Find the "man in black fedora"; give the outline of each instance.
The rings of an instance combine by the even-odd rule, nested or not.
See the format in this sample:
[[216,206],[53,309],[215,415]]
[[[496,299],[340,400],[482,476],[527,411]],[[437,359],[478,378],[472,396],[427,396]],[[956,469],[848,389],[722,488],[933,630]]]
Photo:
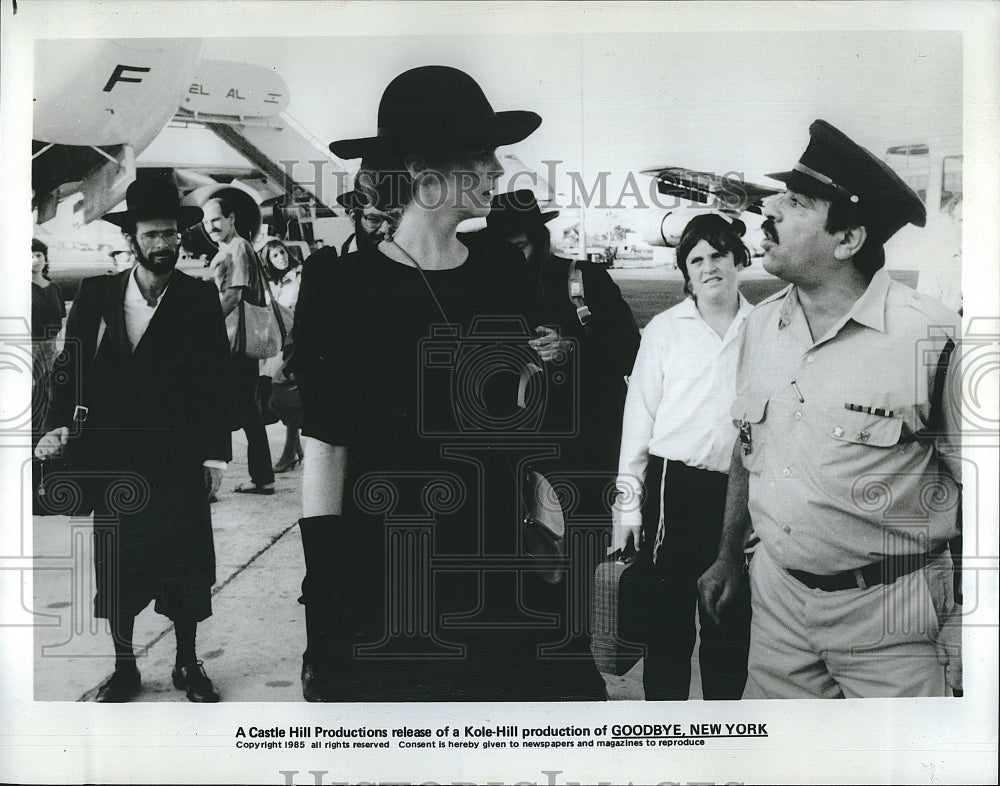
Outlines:
[[232,449],[227,419],[229,346],[216,288],[175,270],[182,229],[201,219],[201,208],[181,206],[175,186],[163,178],[133,181],[126,193],[127,209],[103,217],[120,228],[138,264],[117,275],[84,279],[67,321],[65,348],[56,363],[45,433],[34,452],[39,459],[60,455],[66,446],[82,502],[74,513],[94,515],[95,617],[109,619],[116,655],[115,672],[95,693],[98,702],[125,702],[142,690],[132,642],[135,616],[155,599],[155,611],[173,619],[178,647],[172,681],[193,702],[217,702],[220,696],[197,659],[195,645],[197,623],[211,615],[210,591],[216,576],[209,499],[218,488]]
[[[525,189],[495,195],[487,220],[487,234],[516,246],[523,253],[530,282],[539,288],[545,324],[559,330],[533,339],[532,345],[543,364],[560,353],[571,353],[573,362],[566,365],[577,375],[570,386],[550,386],[550,412],[575,412],[572,432],[552,439],[559,450],[558,456],[536,462],[534,468],[559,484],[571,483],[577,501],[572,508],[579,541],[601,544],[595,549],[584,548],[570,556],[576,560],[574,580],[562,583],[561,592],[576,591],[575,607],[586,624],[590,621],[591,582],[610,528],[611,513],[606,492],[615,480],[621,439],[627,377],[631,374],[641,338],[631,310],[605,268],[588,261],[567,259],[552,253],[548,223],[560,215],[558,210],[541,210],[532,191]],[[590,648],[587,635],[578,636],[571,646],[585,652]],[[541,373],[532,377],[531,385],[541,384]],[[579,527],[590,521],[587,531]],[[526,392],[525,398],[530,399],[534,392]]]
[[345,240],[340,249],[340,256],[359,250],[374,248],[390,234],[399,217],[391,212],[383,212],[372,205],[359,189],[355,188],[338,196],[337,201],[347,212],[352,219],[355,231]]
[[749,675],[744,698],[812,698],[942,696],[961,688],[960,585],[953,579],[953,544],[960,531],[960,468],[956,318],[939,303],[889,279],[882,244],[907,223],[924,226],[926,215],[922,201],[886,164],[822,119],[812,123],[808,147],[791,170],[773,175],[789,189],[768,199],[764,211],[764,267],[792,285],[761,303],[746,319],[737,371],[736,398],[731,413],[740,430],[730,469],[725,521],[718,560],[698,581],[704,610],[714,618],[735,594],[744,561],[744,543],[751,526],[759,541],[750,564],[752,615]]
[[542,354],[552,351],[557,343],[563,350],[577,352],[576,364],[580,377],[575,388],[580,398],[578,428],[572,438],[562,446],[561,466],[583,472],[608,474],[607,481],[613,479],[616,469],[626,388],[625,379],[631,372],[641,339],[632,312],[605,268],[588,261],[566,259],[552,253],[548,222],[560,215],[558,210],[541,210],[532,191],[523,189],[494,196],[487,220],[487,232],[516,246],[524,255],[530,279],[539,285],[546,315],[559,328],[558,335],[547,341],[543,338],[535,339],[535,346]]

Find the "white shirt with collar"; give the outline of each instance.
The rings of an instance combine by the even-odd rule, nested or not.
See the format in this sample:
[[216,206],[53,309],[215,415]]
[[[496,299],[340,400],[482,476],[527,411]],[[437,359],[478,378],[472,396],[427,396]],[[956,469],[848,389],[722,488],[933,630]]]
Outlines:
[[137,265],[129,275],[124,297],[124,311],[126,330],[129,342],[133,352],[145,333],[169,286],[169,282],[151,306],[141,291],[136,278]]
[[[740,294],[738,312],[724,336],[720,337],[701,316],[693,299],[689,298],[656,316],[645,328],[629,384],[624,414],[617,484],[626,499],[639,500],[650,454],[697,468],[728,473],[733,446],[738,434],[729,413],[735,394],[740,329],[753,306]],[[641,509],[631,503],[622,513],[621,523],[625,525],[641,525]]]
[[[169,282],[151,306],[141,291],[136,278],[137,265],[129,275],[123,302],[125,325],[130,347],[134,350],[143,337],[169,286]],[[228,466],[226,461],[214,459],[207,459],[203,462],[203,466],[225,470]]]

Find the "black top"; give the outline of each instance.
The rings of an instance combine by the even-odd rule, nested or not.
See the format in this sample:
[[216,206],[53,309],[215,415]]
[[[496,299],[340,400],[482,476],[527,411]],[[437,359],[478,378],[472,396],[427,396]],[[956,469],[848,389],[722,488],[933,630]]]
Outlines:
[[538,298],[515,248],[505,245],[493,246],[472,238],[468,260],[456,269],[422,271],[397,263],[377,251],[358,251],[333,262],[314,255],[304,270],[293,333],[296,363],[305,407],[304,435],[364,452],[383,452],[388,439],[395,454],[435,452],[441,441],[478,433],[490,439],[508,430],[510,416],[523,432],[531,427],[513,412],[520,363],[536,360],[526,343],[543,317]]
[[[462,238],[469,248],[468,260],[456,269],[425,272],[433,297],[419,270],[394,262],[376,250],[355,252],[335,261],[317,254],[306,264],[294,320],[295,369],[304,405],[303,435],[348,448],[343,547],[351,560],[371,563],[361,574],[371,579],[350,601],[370,622],[369,641],[379,642],[382,654],[406,650],[408,658],[378,662],[378,685],[363,677],[365,664],[355,659],[353,685],[368,685],[365,700],[555,700],[604,698],[604,686],[584,643],[569,657],[539,656],[539,646],[560,644],[569,629],[567,586],[580,586],[568,580],[554,586],[545,584],[520,550],[521,507],[516,474],[524,461],[551,442],[543,434],[549,400],[558,396],[560,370],[555,364],[528,395],[527,408],[516,407],[521,366],[538,359],[526,343],[544,320],[536,287],[528,278],[523,259],[515,247],[473,235]],[[385,545],[359,547],[351,532],[376,532]],[[396,610],[419,629],[403,636],[409,625],[385,619],[386,608]],[[463,654],[446,658],[427,654],[459,646]]]
[[39,340],[54,338],[61,328],[63,319],[66,315],[65,305],[59,286],[51,282],[48,287],[42,287],[32,282],[31,288],[32,298],[31,308],[32,318],[32,339]]

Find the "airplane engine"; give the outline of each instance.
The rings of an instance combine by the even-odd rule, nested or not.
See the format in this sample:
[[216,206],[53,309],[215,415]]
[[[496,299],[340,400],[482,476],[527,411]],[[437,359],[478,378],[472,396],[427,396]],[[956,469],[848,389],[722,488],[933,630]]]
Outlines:
[[[679,244],[682,233],[688,222],[696,216],[701,214],[720,211],[705,206],[692,204],[668,211],[658,210],[648,210],[636,228],[642,238],[651,246],[675,248]],[[755,244],[750,242],[756,231],[762,217],[743,213],[737,218],[749,231],[745,233],[744,240],[756,257]],[[737,217],[727,213],[731,219]]]
[[636,211],[641,217],[635,224],[635,229],[646,243],[654,247],[667,247],[674,248],[679,243],[681,234],[688,221],[700,212],[689,206],[671,210],[661,210],[651,209],[644,211]]
[[[251,242],[255,239],[262,225],[262,214],[256,198],[249,190],[233,185],[218,184],[202,186],[188,193],[182,200],[183,204],[202,206],[212,198],[222,198],[231,203],[235,212],[237,233]],[[206,254],[211,258],[218,250],[218,246],[206,233],[201,222],[182,231],[184,247],[196,257]]]

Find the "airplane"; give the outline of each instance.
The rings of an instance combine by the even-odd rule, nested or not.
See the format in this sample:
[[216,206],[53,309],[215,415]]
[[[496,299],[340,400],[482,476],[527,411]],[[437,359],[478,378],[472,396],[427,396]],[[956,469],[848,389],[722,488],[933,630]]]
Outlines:
[[[914,190],[926,204],[928,221],[924,228],[908,226],[900,230],[886,245],[887,268],[897,277],[909,284],[915,284],[919,270],[944,265],[955,255],[961,229],[952,213],[962,198],[962,172],[963,158],[960,141],[955,135],[943,135],[918,141],[886,146],[883,158]],[[642,173],[655,178],[660,195],[683,201],[675,210],[653,211],[644,228],[644,239],[655,247],[675,248],[686,223],[692,216],[691,208],[702,207],[741,218],[749,229],[745,238],[754,257],[760,256],[759,233],[763,200],[783,189],[746,181],[734,173],[723,175],[676,166],[646,168]]]
[[[72,292],[80,278],[109,271],[108,246],[120,245],[116,228],[70,257],[62,249],[77,241],[49,242],[72,233],[66,228],[86,226],[121,203],[128,185],[139,176],[168,175],[174,179],[186,204],[202,204],[212,197],[227,196],[237,206],[237,231],[252,240],[264,224],[293,240],[312,242],[314,223],[340,215],[328,206],[349,184],[345,167],[286,113],[290,90],[277,72],[257,65],[205,59],[202,39],[64,39],[38,41],[35,53],[35,94],[32,142],[32,183],[37,235],[50,245],[50,272]],[[169,125],[173,129],[203,129],[241,156],[237,166],[183,166],[183,161],[143,160],[143,153]],[[186,230],[184,244],[194,256],[214,253],[215,247],[198,226]],[[89,251],[91,264],[83,262]]]
[[779,192],[779,188],[746,181],[738,172],[729,172],[724,175],[672,165],[643,169],[640,173],[654,178],[659,195],[670,199],[674,206],[648,211],[639,230],[643,240],[654,248],[654,259],[662,264],[670,264],[673,258],[663,250],[675,248],[687,223],[699,212],[717,212],[742,221],[748,230],[744,238],[753,258],[764,254],[759,242],[764,239],[759,226],[763,222],[762,203],[765,198]]

